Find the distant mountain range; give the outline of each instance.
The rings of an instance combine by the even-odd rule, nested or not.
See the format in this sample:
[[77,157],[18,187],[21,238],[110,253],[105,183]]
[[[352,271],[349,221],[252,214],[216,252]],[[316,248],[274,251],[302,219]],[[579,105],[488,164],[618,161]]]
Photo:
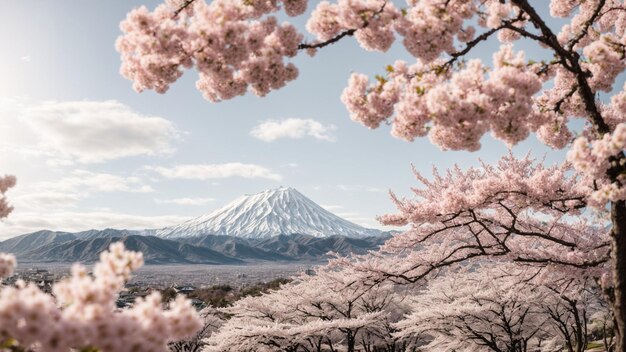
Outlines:
[[391,233],[365,228],[334,215],[294,189],[281,187],[256,194],[243,196],[211,213],[172,227],[156,230],[118,230],[114,229],[92,230],[74,233],[44,230],[19,236],[0,242],[0,252],[14,253],[21,262],[94,262],[112,242],[123,241],[128,249],[142,251],[147,264],[179,263],[184,264],[238,264],[257,261],[312,261],[326,259],[328,251],[344,255],[352,253],[360,254],[376,249],[390,237]]
[[343,255],[354,253],[363,254],[370,250],[376,250],[389,236],[381,236],[361,238],[352,238],[344,236],[333,236],[322,238],[298,234],[282,235],[261,239],[251,239],[220,235],[206,235],[168,239],[138,234],[134,231],[107,229],[100,231],[92,231],[77,233],[42,231],[19,236],[0,242],[0,252],[14,253],[20,262],[82,262],[89,263],[97,261],[100,253],[109,247],[112,242],[122,241],[129,250],[142,251],[146,264],[239,264],[262,261],[317,261],[327,259],[327,253],[334,252]]

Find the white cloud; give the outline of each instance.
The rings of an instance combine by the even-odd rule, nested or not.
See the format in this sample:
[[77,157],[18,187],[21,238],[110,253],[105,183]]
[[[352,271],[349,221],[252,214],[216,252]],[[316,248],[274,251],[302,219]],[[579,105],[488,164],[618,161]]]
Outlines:
[[66,187],[70,189],[86,189],[97,192],[121,192],[144,193],[154,192],[154,190],[151,186],[144,184],[140,178],[132,176],[128,177],[124,177],[106,173],[96,173],[84,170],[76,170],[72,172],[72,176],[63,179],[57,183],[62,187]]
[[168,199],[154,199],[156,203],[161,204],[167,204],[188,205],[199,206],[208,204],[216,200],[213,198],[188,198],[184,198]]
[[0,119],[5,121],[0,127],[0,149],[21,153],[24,147],[29,155],[47,158],[49,166],[66,166],[75,162],[84,163],[92,163],[132,156],[167,154],[173,152],[172,141],[179,137],[180,133],[171,122],[161,117],[146,116],[117,101],[101,101],[39,102],[26,99],[17,99],[1,98]]
[[26,207],[24,208],[63,207],[73,206],[83,198],[80,194],[65,191],[49,190],[39,190],[34,193],[22,194],[17,193],[18,195],[11,198],[11,202],[19,208]]
[[69,193],[76,192],[119,192],[142,193],[149,193],[155,191],[150,185],[144,184],[143,180],[138,177],[132,176],[125,177],[107,173],[98,173],[85,170],[75,170],[68,176],[52,182],[40,182],[28,187],[32,189],[47,190],[56,190]]
[[285,138],[298,139],[310,136],[320,140],[330,141],[334,141],[335,139],[331,132],[337,128],[333,125],[325,125],[313,119],[306,119],[290,118],[282,120],[266,120],[254,128],[250,133],[254,137],[267,142],[271,142],[278,139]]
[[25,55],[21,57],[20,56],[20,60],[24,62],[30,62],[32,59],[33,58],[29,55]]
[[147,168],[153,170],[162,176],[167,178],[180,179],[205,180],[220,179],[233,177],[254,178],[263,178],[278,181],[282,179],[281,175],[271,171],[271,170],[262,166],[254,164],[248,164],[233,162],[234,163],[214,164],[192,164],[180,165],[172,167],[149,167]]
[[67,211],[38,213],[30,212],[23,212],[17,209],[6,219],[0,223],[0,232],[2,237],[8,237],[27,233],[45,229],[60,231],[79,231],[93,229],[115,228],[120,229],[150,229],[166,227],[178,224],[189,219],[189,217],[185,217],[173,215],[155,216],[146,216],[122,214],[105,211],[87,212],[73,212]]
[[56,210],[60,207],[70,207],[74,206],[81,200],[90,196],[94,193],[124,192],[129,193],[146,193],[155,192],[151,186],[144,183],[140,178],[132,176],[126,177],[105,173],[97,173],[85,170],[75,170],[68,176],[55,181],[46,181],[27,184],[18,183],[17,187],[12,192],[11,201],[18,208],[34,209],[53,208]]

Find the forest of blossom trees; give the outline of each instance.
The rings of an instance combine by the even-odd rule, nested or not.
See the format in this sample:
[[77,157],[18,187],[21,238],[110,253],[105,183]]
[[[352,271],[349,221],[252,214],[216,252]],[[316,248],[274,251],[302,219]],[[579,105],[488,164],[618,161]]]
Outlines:
[[[485,133],[502,142],[502,152],[533,134],[550,148],[562,150],[563,162],[551,166],[529,155],[518,159],[510,152],[493,165],[418,174],[413,198],[391,197],[398,212],[380,217],[382,224],[405,226],[407,230],[389,240],[378,252],[333,260],[312,276],[303,275],[271,292],[241,300],[228,307],[196,314],[182,297],[164,311],[156,295],[127,311],[112,311],[112,298],[142,257],[115,244],[90,276],[78,265],[71,278],[56,285],[54,300],[28,285],[0,290],[0,333],[4,349],[53,351],[79,347],[86,351],[159,351],[169,342],[193,336],[170,347],[182,351],[582,351],[594,346],[612,351],[626,351],[626,90],[615,83],[626,68],[626,3],[621,0],[408,0],[404,3],[388,0],[167,0],[156,8],[136,7],[121,24],[122,34],[115,45],[122,58],[121,72],[138,92],[148,89],[163,93],[187,70],[195,69],[200,75],[195,87],[212,103],[251,93],[262,97],[298,78],[298,69],[290,59],[301,54],[311,55],[339,41],[356,40],[365,51],[386,52],[397,39],[414,60],[392,62],[373,79],[362,73],[352,73],[341,96],[351,118],[369,128],[390,124],[392,136],[410,141],[423,136],[442,149],[477,151]],[[490,61],[471,58],[476,48],[486,41],[500,42]],[[291,23],[279,23],[276,15],[299,16],[312,9],[305,33]],[[548,53],[550,60],[531,60],[514,44],[524,42]],[[11,212],[3,194],[16,182],[13,177],[0,178],[0,218]],[[0,274],[7,275],[16,261],[9,255],[0,256]]]

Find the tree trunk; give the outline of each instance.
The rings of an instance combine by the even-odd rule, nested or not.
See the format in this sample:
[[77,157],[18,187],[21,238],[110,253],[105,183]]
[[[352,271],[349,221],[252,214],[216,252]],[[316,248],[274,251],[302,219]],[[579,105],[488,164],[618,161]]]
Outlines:
[[348,332],[346,335],[347,348],[347,352],[355,352],[355,333],[351,331],[348,331]]
[[567,300],[570,305],[571,309],[570,309],[573,315],[575,322],[575,332],[574,330],[576,341],[576,352],[582,352],[586,349],[585,334],[582,321],[581,320],[580,312],[578,309],[576,300]]
[[622,201],[611,203],[612,237],[612,251],[614,283],[613,306],[613,311],[615,327],[615,351],[626,352],[626,203]]

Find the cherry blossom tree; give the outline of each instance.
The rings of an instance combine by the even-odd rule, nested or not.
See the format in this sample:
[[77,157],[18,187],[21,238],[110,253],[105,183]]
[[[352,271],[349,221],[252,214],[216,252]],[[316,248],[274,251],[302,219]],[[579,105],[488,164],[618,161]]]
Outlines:
[[[159,293],[154,293],[143,299],[139,299],[131,309],[117,310],[115,304],[118,293],[130,277],[132,271],[142,265],[143,259],[141,253],[125,250],[121,241],[111,245],[109,249],[101,254],[100,261],[93,267],[93,276],[88,273],[86,268],[78,264],[74,265],[71,276],[55,284],[53,288],[54,296],[44,293],[33,283],[17,282],[16,286],[5,286],[0,289],[0,348],[4,351],[90,351],[168,351],[167,342],[182,339],[195,333],[202,325],[199,317],[189,300],[181,296],[171,303],[169,310],[163,310]],[[3,278],[11,274],[16,263],[14,256],[2,254],[0,258],[0,272]]]
[[413,188],[417,199],[401,199],[391,194],[400,212],[379,217],[381,223],[393,225],[412,225],[409,230],[388,240],[377,254],[358,258],[359,266],[370,272],[402,281],[418,281],[443,268],[472,259],[490,258],[527,264],[558,266],[565,270],[583,270],[588,276],[592,272],[599,277],[606,272],[606,264],[610,256],[608,231],[590,216],[581,216],[585,206],[585,182],[567,165],[546,167],[529,157],[518,159],[509,153],[494,166],[485,164],[478,168],[470,168],[464,171],[457,167],[441,175],[435,168],[432,181],[415,172],[424,188]]
[[184,340],[173,342],[169,344],[169,350],[172,352],[197,352],[204,351],[208,343],[208,338],[220,328],[224,324],[225,320],[224,314],[220,312],[216,309],[211,307],[208,307],[199,312],[203,325],[194,335]]
[[424,348],[433,351],[517,351],[538,350],[545,335],[543,330],[547,319],[538,309],[538,304],[543,298],[542,292],[532,290],[532,286],[519,283],[519,276],[506,273],[497,268],[493,270],[482,270],[471,272],[450,273],[437,280],[432,280],[427,290],[415,296],[412,306],[412,312],[397,324],[400,336],[427,335],[430,341]]
[[557,351],[582,352],[587,344],[589,315],[601,311],[602,293],[598,290],[590,290],[591,285],[583,278],[573,278],[542,268],[538,269],[532,266],[522,267],[510,264],[471,266],[449,271],[444,275],[431,281],[427,287],[412,298],[411,311],[403,320],[394,325],[400,330],[395,335],[402,337],[418,335],[423,336],[429,341],[423,348],[430,351]]
[[[571,352],[584,352],[592,336],[589,326],[592,322],[592,317],[606,316],[608,311],[604,297],[596,282],[591,278],[582,276],[572,277],[550,270],[543,270],[543,274],[535,276],[531,280],[525,281],[536,285],[537,289],[545,292],[544,299],[538,303],[540,312],[548,316],[551,327],[551,334],[555,337],[554,342],[560,342],[561,348]],[[599,332],[602,339],[610,338],[612,334],[606,328]],[[612,343],[607,343],[606,348],[607,352],[613,348]]]
[[[319,49],[353,36],[366,51],[387,51],[398,37],[407,52],[415,58],[414,62],[395,61],[371,82],[365,74],[353,73],[341,97],[353,120],[373,129],[388,121],[394,136],[408,141],[427,135],[433,143],[446,150],[477,150],[486,132],[511,147],[533,133],[548,146],[558,149],[569,148],[568,159],[577,171],[576,188],[550,188],[539,182],[531,196],[509,192],[493,193],[486,207],[507,217],[494,223],[499,232],[493,234],[489,215],[467,226],[456,224],[462,231],[454,240],[457,244],[463,236],[477,232],[471,248],[447,247],[449,241],[441,242],[442,263],[452,264],[482,251],[494,256],[559,265],[569,263],[576,267],[599,265],[610,246],[611,273],[604,279],[615,317],[617,350],[626,351],[626,190],[623,186],[626,173],[626,128],[624,124],[626,91],[614,86],[617,78],[625,69],[626,7],[621,0],[554,0],[532,3],[526,0],[409,0],[402,9],[389,0],[346,0],[311,2],[315,6],[305,27],[313,37],[309,40],[291,23],[278,24],[275,13],[282,10],[290,17],[305,13],[308,0],[211,0],[169,0],[152,11],[143,6],[130,12],[121,25],[123,34],[116,43],[122,57],[122,74],[131,80],[136,90],[152,89],[162,93],[183,74],[183,69],[196,68],[200,77],[195,85],[209,101],[221,101],[245,94],[248,90],[261,97],[297,78],[298,71],[290,59],[303,50],[312,56]],[[548,228],[538,219],[532,220],[530,214],[543,201],[541,212],[578,216],[581,209],[589,207],[608,214],[611,226],[607,230],[603,223],[585,224],[580,218],[573,223],[549,221],[556,226]],[[435,225],[416,201],[416,216],[409,216],[408,203],[400,205],[402,216],[390,222]],[[478,47],[487,40],[501,43],[491,62],[471,58]],[[541,48],[548,60],[530,60],[512,45],[518,41]],[[421,265],[421,269],[404,276],[411,282],[423,275],[421,257],[407,255],[408,268]],[[520,250],[529,236],[543,244],[541,249]],[[570,129],[572,119],[583,120],[583,127],[574,131]],[[441,203],[450,205],[457,198],[450,191]],[[473,208],[457,208],[464,216],[472,216]],[[516,200],[530,200],[526,213]],[[441,221],[455,214],[443,213]],[[413,228],[407,238],[415,238]],[[545,198],[543,192],[557,197]]]
[[572,286],[581,289],[599,288],[594,281],[600,282],[608,298],[612,298],[613,288],[611,284],[609,230],[600,214],[585,214],[585,179],[567,164],[549,167],[528,157],[518,159],[509,153],[496,164],[462,170],[457,167],[441,175],[435,169],[432,180],[415,173],[424,188],[414,188],[415,199],[400,199],[391,194],[400,212],[380,217],[382,223],[411,226],[409,230],[390,239],[378,253],[350,259],[340,258],[337,262],[354,267],[361,271],[370,273],[367,280],[373,283],[383,280],[402,282],[415,282],[435,277],[460,264],[483,263],[487,258],[496,263],[508,262],[545,270],[542,286],[560,294],[557,302],[544,309],[555,320],[560,319],[562,336],[570,350],[581,349],[587,336],[581,315],[586,315],[585,310],[579,307],[581,292],[559,293],[564,282],[573,282],[574,278],[589,278]]
[[359,350],[402,351],[406,339],[393,336],[395,329],[391,325],[400,319],[406,310],[402,303],[401,294],[388,283],[373,287],[363,285],[358,273],[348,268],[338,271],[336,267],[323,267],[313,276],[304,275],[283,286],[279,290],[256,297],[247,297],[235,303],[232,307],[224,308],[224,312],[232,316],[219,331],[209,338],[214,351],[333,351],[338,349],[353,352]]
[[0,219],[7,217],[13,209],[8,203],[6,199],[5,194],[9,188],[14,187],[16,183],[16,177],[8,175],[8,176],[0,177]]
[[611,347],[614,347],[613,323],[614,319],[613,320],[612,314],[608,306],[605,310],[600,310],[592,315],[591,314],[590,320],[589,327],[592,337],[600,337],[604,348],[607,351],[615,350]]

